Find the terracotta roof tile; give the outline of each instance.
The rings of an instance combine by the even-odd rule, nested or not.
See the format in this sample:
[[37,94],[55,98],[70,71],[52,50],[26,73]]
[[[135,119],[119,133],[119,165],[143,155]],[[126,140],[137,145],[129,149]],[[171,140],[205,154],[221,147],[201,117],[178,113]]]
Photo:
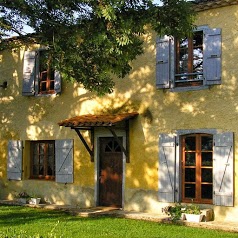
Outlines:
[[238,0],[197,0],[193,1],[193,2],[195,6],[195,10],[197,11],[201,11],[214,8],[227,6],[232,5],[234,5],[238,4]]
[[91,127],[108,126],[112,126],[118,123],[123,121],[128,120],[138,115],[138,113],[137,112],[133,112],[131,113],[127,113],[112,115],[94,115],[90,114],[72,117],[73,118],[66,119],[58,123],[59,126],[72,127],[72,128],[81,127]]

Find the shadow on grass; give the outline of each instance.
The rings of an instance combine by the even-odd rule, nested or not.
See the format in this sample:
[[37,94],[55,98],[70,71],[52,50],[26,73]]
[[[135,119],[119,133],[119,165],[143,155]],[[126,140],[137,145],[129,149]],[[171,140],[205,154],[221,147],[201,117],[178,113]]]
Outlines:
[[3,226],[18,226],[22,224],[32,223],[36,221],[40,221],[43,220],[49,222],[55,222],[59,220],[69,220],[71,221],[80,219],[80,217],[68,216],[70,215],[61,211],[51,210],[46,210],[38,208],[32,208],[21,206],[8,206],[0,205],[0,227]]

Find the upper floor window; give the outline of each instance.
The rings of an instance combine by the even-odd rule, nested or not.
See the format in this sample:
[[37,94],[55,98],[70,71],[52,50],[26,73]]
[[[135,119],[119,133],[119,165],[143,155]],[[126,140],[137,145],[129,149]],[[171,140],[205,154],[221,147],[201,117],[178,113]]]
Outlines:
[[195,32],[193,37],[188,38],[178,39],[175,41],[176,53],[176,62],[175,69],[176,67],[175,78],[175,87],[198,86],[203,84],[203,32],[201,31],[197,31],[199,32]]
[[55,88],[54,86],[55,82],[55,78],[54,71],[51,66],[51,57],[48,53],[47,51],[39,51],[39,76],[38,74],[39,82],[39,93],[42,94],[51,94],[55,93]]
[[22,95],[26,96],[41,95],[55,94],[61,92],[61,80],[59,72],[54,70],[51,63],[52,59],[48,51],[44,50],[40,50],[36,51],[26,51],[24,56],[23,79]]
[[221,83],[221,29],[211,29],[207,27],[198,27],[191,38],[187,37],[180,39],[175,39],[170,36],[165,36],[157,40],[156,70],[156,83],[158,88],[168,88],[177,90],[181,89],[185,90],[192,89],[204,88],[204,86],[219,84]]

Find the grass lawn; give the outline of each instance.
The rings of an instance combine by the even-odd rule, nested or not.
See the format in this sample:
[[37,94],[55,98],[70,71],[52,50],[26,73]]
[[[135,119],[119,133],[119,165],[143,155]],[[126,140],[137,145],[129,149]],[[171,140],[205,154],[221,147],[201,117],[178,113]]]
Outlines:
[[208,238],[212,237],[217,238],[221,237],[225,238],[234,237],[238,237],[238,233],[231,233],[220,231],[174,225],[164,224],[146,221],[133,220],[118,218],[101,217],[99,218],[83,218],[70,215],[60,211],[53,211],[17,206],[0,206],[0,238],[37,238],[60,237],[69,238],[106,237],[114,238],[120,237],[127,238],[139,237],[152,238],[199,238],[204,237]]

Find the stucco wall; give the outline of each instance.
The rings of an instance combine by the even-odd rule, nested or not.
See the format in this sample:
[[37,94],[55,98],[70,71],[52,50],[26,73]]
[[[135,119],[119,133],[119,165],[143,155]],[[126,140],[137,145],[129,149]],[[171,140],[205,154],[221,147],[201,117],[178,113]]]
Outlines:
[[[8,89],[0,89],[0,113],[1,117],[0,132],[0,199],[13,199],[13,191],[28,190],[33,193],[37,187],[37,192],[49,202],[71,204],[82,206],[95,206],[94,190],[95,186],[95,163],[91,162],[88,154],[75,132],[67,128],[60,128],[57,124],[60,120],[79,115],[86,114],[113,113],[129,111],[138,111],[140,115],[130,123],[130,163],[125,164],[125,196],[124,201],[125,209],[142,211],[161,212],[161,207],[166,204],[159,204],[157,199],[158,183],[158,133],[171,132],[180,129],[218,129],[232,131],[235,135],[235,170],[238,171],[237,159],[238,145],[236,138],[238,131],[237,121],[238,111],[238,97],[237,84],[238,70],[237,66],[238,60],[238,6],[234,5],[199,13],[196,25],[209,25],[210,28],[222,28],[222,85],[212,87],[206,90],[183,92],[173,92],[155,89],[155,35],[149,33],[145,36],[146,42],[144,46],[145,54],[138,57],[133,66],[131,73],[124,79],[115,79],[116,86],[113,94],[100,97],[86,91],[79,85],[63,82],[61,95],[46,97],[31,97],[21,96],[22,80],[22,64],[24,48],[13,50],[10,55],[9,52],[0,52],[0,70],[1,74],[0,83],[6,80],[8,81]],[[24,152],[23,166],[24,170],[24,179],[19,182],[6,180],[7,140],[15,140],[66,139],[74,139],[74,184],[70,185],[58,184],[54,182],[44,181],[28,180],[28,153]],[[235,214],[238,212],[238,200],[235,199],[235,208],[214,207],[216,218],[221,220],[226,219],[238,220]],[[235,192],[238,191],[237,178],[235,171]]]

